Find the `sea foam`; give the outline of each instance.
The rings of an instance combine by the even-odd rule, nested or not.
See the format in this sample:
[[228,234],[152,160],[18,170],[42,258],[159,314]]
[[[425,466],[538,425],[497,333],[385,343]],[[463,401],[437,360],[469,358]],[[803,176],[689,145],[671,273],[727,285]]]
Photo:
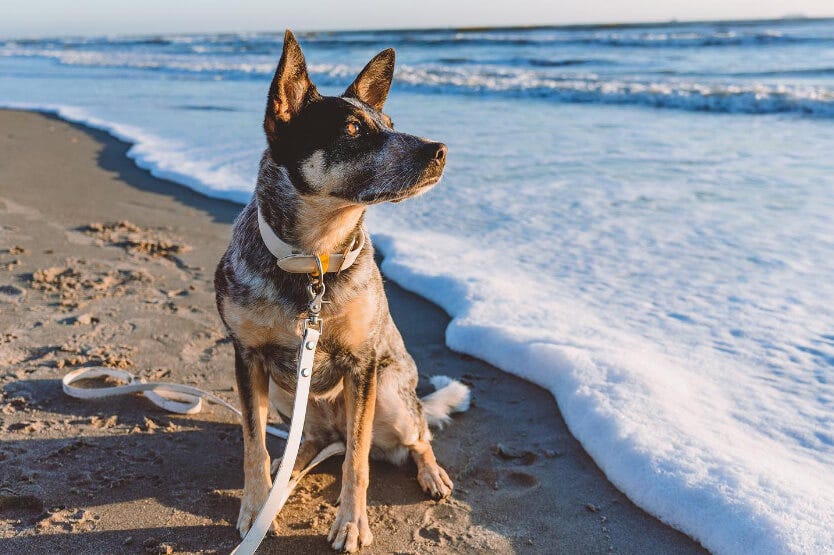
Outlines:
[[[501,60],[510,66],[501,67],[500,62],[481,63],[474,59],[462,66],[457,63],[445,64],[398,65],[394,83],[413,90],[437,94],[496,95],[513,98],[539,98],[556,102],[580,103],[627,104],[684,110],[750,114],[790,113],[829,118],[834,116],[834,87],[815,83],[796,84],[751,82],[749,77],[778,79],[798,75],[806,77],[824,76],[831,73],[830,68],[770,71],[759,71],[749,75],[738,72],[727,75],[726,82],[692,80],[686,73],[661,80],[588,71],[563,72],[566,67],[602,70],[612,62],[602,59],[573,64],[556,61],[545,63],[536,58],[530,59]],[[267,79],[275,70],[274,55],[247,53],[243,59],[218,54],[195,56],[204,53],[192,49],[187,53],[168,53],[98,50],[25,47],[13,43],[0,47],[0,56],[51,58],[65,65],[144,70],[196,75],[202,78],[237,79]],[[323,86],[342,83],[361,69],[360,65],[310,63],[311,75]]]

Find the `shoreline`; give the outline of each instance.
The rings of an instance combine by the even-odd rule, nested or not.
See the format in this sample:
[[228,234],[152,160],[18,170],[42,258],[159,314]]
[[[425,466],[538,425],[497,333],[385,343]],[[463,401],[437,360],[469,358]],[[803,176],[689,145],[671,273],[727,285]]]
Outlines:
[[[179,418],[156,412],[139,399],[86,404],[62,398],[54,382],[67,370],[65,351],[45,347],[77,342],[79,365],[95,362],[96,353],[83,351],[83,344],[126,344],[105,354],[135,372],[167,371],[164,380],[187,381],[234,399],[230,354],[214,310],[210,284],[213,266],[227,243],[229,223],[242,206],[236,202],[208,197],[188,187],[156,177],[126,156],[132,144],[80,123],[67,123],[57,115],[0,109],[6,132],[0,157],[0,203],[4,203],[3,243],[22,246],[30,254],[4,255],[0,262],[4,298],[3,333],[9,325],[33,327],[10,332],[16,337],[0,344],[0,364],[11,369],[0,383],[14,412],[4,418],[2,437],[11,449],[0,461],[0,478],[19,489],[21,477],[9,463],[21,457],[38,466],[30,453],[49,448],[30,443],[39,435],[60,452],[79,430],[135,456],[136,436],[163,457],[167,430],[200,453],[212,446],[196,474],[223,486],[210,499],[216,510],[207,515],[196,507],[207,501],[147,496],[150,485],[116,481],[118,493],[97,491],[91,497],[65,491],[35,475],[29,483],[35,493],[18,493],[14,499],[59,499],[66,507],[107,507],[79,524],[67,517],[45,535],[38,525],[2,524],[0,536],[20,551],[47,548],[56,535],[88,547],[90,538],[101,538],[100,549],[141,549],[140,533],[152,528],[162,543],[174,541],[176,551],[199,552],[235,545],[236,496],[241,485],[239,431],[225,414],[212,408],[198,416]],[[453,501],[437,503],[423,499],[409,470],[372,463],[371,519],[377,541],[366,553],[397,551],[443,552],[487,549],[499,552],[537,552],[551,548],[564,552],[703,552],[697,544],[634,506],[608,482],[568,430],[549,392],[445,347],[443,331],[450,320],[438,307],[386,281],[392,312],[421,371],[421,384],[430,373],[447,373],[471,384],[476,405],[436,436],[438,455],[459,485]],[[335,498],[337,466],[331,462],[315,472],[282,514],[281,538],[268,538],[263,553],[293,548],[326,553],[325,535]],[[77,292],[68,300],[87,303],[74,308],[54,304],[54,282],[32,290],[39,269],[60,267],[83,273],[96,265],[116,267],[140,276],[110,288]],[[91,222],[131,221],[146,240],[181,236],[184,248],[158,258],[120,248],[122,230],[83,230]],[[83,446],[54,457],[49,474],[70,476],[106,449]],[[153,515],[135,518],[148,502],[177,517],[177,527],[190,529],[183,541]],[[159,492],[177,487],[164,472],[150,480]],[[80,427],[63,426],[56,415],[88,418]],[[113,418],[136,425],[97,426],[94,419]],[[22,521],[35,519],[31,505],[16,506]],[[208,484],[198,479],[180,494],[205,490]],[[205,438],[205,430],[221,429],[225,439]],[[135,335],[146,348],[129,349]],[[271,442],[272,455],[280,454],[280,442]],[[155,428],[143,421],[145,414],[158,421]],[[167,468],[176,473],[190,458]],[[139,524],[126,538],[125,525]],[[120,296],[107,296],[122,286]],[[61,188],[49,188],[59,178]]]

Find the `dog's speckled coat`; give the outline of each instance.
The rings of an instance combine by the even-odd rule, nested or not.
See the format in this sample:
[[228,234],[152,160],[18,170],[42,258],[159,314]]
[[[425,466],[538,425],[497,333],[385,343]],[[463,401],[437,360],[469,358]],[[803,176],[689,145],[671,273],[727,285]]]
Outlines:
[[372,542],[366,507],[370,453],[401,464],[410,452],[418,467],[418,480],[423,489],[436,497],[449,496],[453,483],[434,458],[428,424],[444,420],[450,412],[468,404],[468,388],[455,382],[422,401],[416,397],[417,370],[389,313],[381,278],[363,220],[368,205],[386,201],[399,201],[423,193],[439,181],[445,162],[446,146],[394,131],[390,118],[381,112],[393,76],[394,54],[390,48],[373,58],[342,97],[321,97],[309,79],[301,50],[292,34],[287,31],[282,57],[270,90],[264,124],[269,147],[263,156],[255,195],[235,222],[230,246],[218,265],[215,279],[218,311],[234,343],[236,374],[243,414],[245,483],[238,524],[241,535],[249,529],[271,486],[269,457],[264,443],[268,395],[279,414],[291,414],[299,340],[307,305],[308,276],[283,272],[262,242],[257,225],[257,209],[279,237],[303,253],[343,252],[358,233],[365,234],[365,247],[352,267],[325,277],[327,303],[322,310],[324,326],[315,361],[304,441],[295,469],[303,468],[322,447],[339,438],[346,442],[340,506],[329,536],[334,549],[352,551]]

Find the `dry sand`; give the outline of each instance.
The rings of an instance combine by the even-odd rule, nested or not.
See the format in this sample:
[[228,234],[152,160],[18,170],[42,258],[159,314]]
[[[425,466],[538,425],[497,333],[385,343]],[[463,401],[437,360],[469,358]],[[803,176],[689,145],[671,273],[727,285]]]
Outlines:
[[[37,114],[0,110],[0,498],[0,553],[227,553],[239,540],[234,527],[242,484],[241,435],[233,415],[216,406],[190,417],[164,413],[139,396],[85,403],[63,396],[59,379],[68,369],[92,364],[124,368],[144,378],[194,384],[235,402],[232,353],[214,308],[212,277],[214,265],[228,243],[229,225],[239,208],[154,178],[125,158],[127,146],[105,135]],[[386,286],[392,311],[424,378],[437,372],[458,377],[473,387],[473,407],[436,436],[435,450],[457,486],[453,498],[439,503],[427,499],[416,484],[415,469],[372,462],[369,511],[375,542],[366,553],[702,553],[697,544],[637,508],[609,483],[568,431],[550,394],[474,359],[451,352],[442,343],[448,318],[436,307],[388,282]],[[306,479],[280,516],[279,535],[268,537],[258,553],[329,553],[324,536],[335,513],[340,461],[333,460]],[[283,442],[270,440],[270,452],[280,457]]]

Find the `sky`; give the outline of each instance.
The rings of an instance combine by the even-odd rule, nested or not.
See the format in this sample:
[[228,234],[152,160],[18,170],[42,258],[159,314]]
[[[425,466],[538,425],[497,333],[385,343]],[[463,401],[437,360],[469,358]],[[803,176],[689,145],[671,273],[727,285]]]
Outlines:
[[834,16],[834,0],[583,0],[579,1],[535,0],[422,0],[418,2],[396,2],[387,0],[139,0],[3,0],[0,21],[0,37],[174,33],[175,32],[264,31],[292,28],[296,30],[362,29],[624,22],[680,20],[773,18],[789,15]]

